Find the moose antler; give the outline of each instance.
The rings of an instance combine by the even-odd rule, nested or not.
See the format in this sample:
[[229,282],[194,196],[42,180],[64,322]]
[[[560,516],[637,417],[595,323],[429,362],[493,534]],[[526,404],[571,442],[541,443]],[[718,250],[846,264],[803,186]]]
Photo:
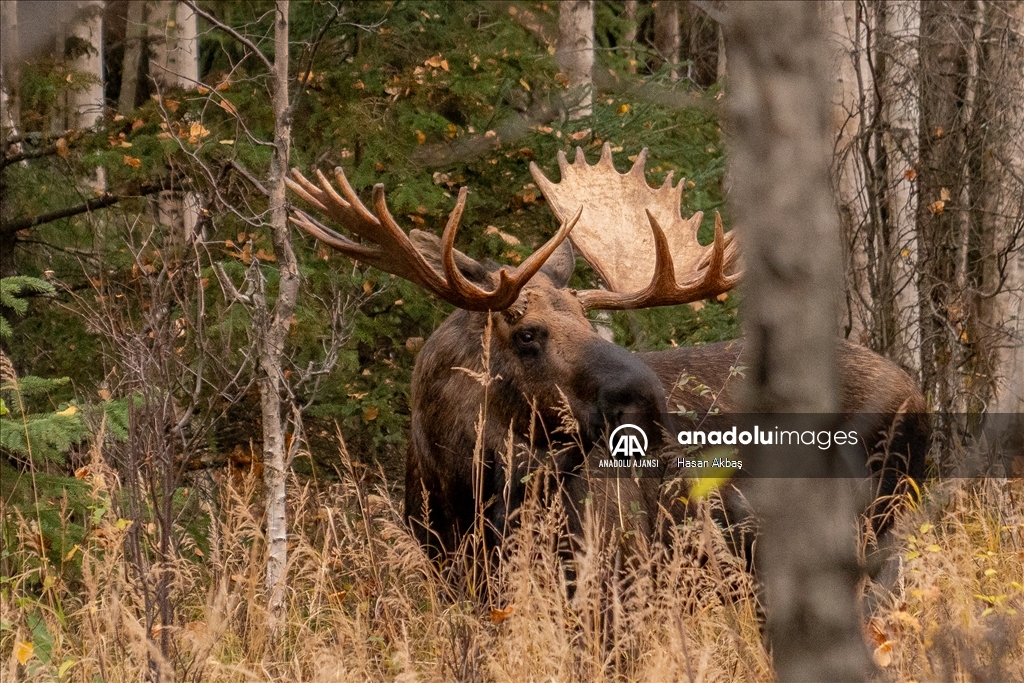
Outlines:
[[711,297],[731,289],[738,282],[739,274],[725,274],[737,259],[737,249],[731,235],[724,235],[720,217],[716,215],[714,243],[707,247],[700,246],[696,234],[704,215],[700,211],[687,220],[679,214],[683,181],[673,187],[671,171],[660,188],[650,188],[645,179],[646,147],[641,151],[631,169],[625,174],[618,173],[613,165],[610,145],[605,142],[600,161],[593,166],[587,164],[582,149],[577,148],[575,163],[569,164],[563,152],[557,154],[562,181],[553,184],[533,162],[530,167],[531,173],[557,217],[563,220],[572,207],[583,206],[583,213],[570,239],[610,289],[579,291],[580,302],[588,309],[633,309],[685,303]]
[[309,205],[371,244],[360,244],[328,228],[303,211],[296,209],[290,220],[304,231],[335,249],[353,258],[418,284],[459,308],[478,311],[497,311],[506,309],[514,303],[523,287],[569,234],[579,218],[581,209],[563,223],[554,236],[510,273],[504,266],[497,273],[497,286],[491,291],[484,290],[467,279],[458,268],[460,264],[476,264],[473,260],[454,249],[455,236],[465,205],[468,188],[461,188],[455,207],[450,214],[441,241],[441,259],[443,275],[434,269],[396,222],[387,208],[383,183],[375,185],[372,192],[372,213],[360,200],[339,166],[334,173],[341,195],[325,176],[317,169],[318,185],[305,178],[297,169],[292,169],[293,179],[286,179],[287,185]]

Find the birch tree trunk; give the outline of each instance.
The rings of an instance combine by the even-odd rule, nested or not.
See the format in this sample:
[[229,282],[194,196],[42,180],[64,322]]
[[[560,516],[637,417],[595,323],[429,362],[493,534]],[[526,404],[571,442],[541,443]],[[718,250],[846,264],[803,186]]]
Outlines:
[[887,290],[884,295],[890,303],[891,346],[886,355],[916,376],[920,376],[921,365],[920,358],[921,341],[919,299],[917,276],[920,255],[916,222],[918,203],[915,179],[918,150],[919,97],[918,78],[920,67],[918,40],[920,29],[919,3],[902,0],[878,5],[884,12],[881,35],[882,48],[887,54],[879,79],[881,129],[877,142],[886,161],[878,167],[884,172],[885,192],[882,251],[885,261]]
[[[199,56],[197,29],[197,15],[186,5],[176,0],[156,0],[147,4],[148,8],[147,24],[152,54],[149,64],[149,73],[162,95],[169,89],[193,89],[198,81]],[[191,237],[199,221],[201,202],[197,195],[173,190],[164,190],[157,195],[157,219],[160,224],[168,228],[177,244],[185,244]]]
[[1018,1],[993,6],[990,32],[986,37],[982,70],[986,77],[985,99],[980,105],[988,134],[988,153],[983,156],[981,173],[983,209],[982,213],[984,274],[981,315],[982,327],[992,331],[990,371],[995,383],[990,409],[993,413],[1017,415],[1015,428],[1024,433],[1021,416],[1024,411],[1024,76],[1024,2]]
[[917,146],[919,62],[917,48],[919,17],[917,4],[903,1],[867,3],[855,0],[832,4],[832,36],[837,60],[832,68],[841,86],[837,93],[834,117],[836,146],[833,170],[846,250],[847,294],[845,316],[846,335],[874,349],[916,374],[920,371],[920,335],[917,284],[918,251],[916,225],[917,195],[915,189]]
[[84,87],[71,90],[68,96],[68,113],[67,128],[81,129],[95,127],[101,120],[104,112],[103,31],[103,8],[104,4],[102,0],[83,0],[78,3],[79,11],[77,20],[73,23],[69,35],[77,38],[92,47],[76,58],[71,66],[77,72],[86,76],[88,80]]
[[284,598],[287,559],[286,480],[294,450],[298,443],[300,426],[298,415],[294,416],[291,447],[286,443],[281,394],[285,380],[282,365],[284,347],[296,305],[300,279],[289,228],[285,179],[288,172],[292,115],[289,96],[289,0],[277,0],[275,14],[273,75],[274,147],[268,182],[272,240],[279,269],[279,291],[264,332],[259,352],[264,475],[266,493],[268,554],[266,572],[266,586],[269,598],[269,612],[273,621],[272,632],[279,633],[283,622],[285,605]]
[[[68,38],[75,38],[79,46],[86,46],[69,65],[74,74],[75,86],[67,90],[63,99],[61,111],[54,116],[51,122],[51,132],[58,136],[70,129],[78,130],[93,128],[102,120],[105,104],[103,58],[103,14],[104,2],[100,0],[79,0],[75,3],[76,11],[73,20],[63,27],[57,38],[57,61],[63,60]],[[94,177],[83,179],[95,193],[100,194],[106,191],[105,169],[101,166],[96,169]]]
[[[733,193],[746,259],[744,331],[750,378],[749,412],[806,413],[805,419],[829,430],[838,402],[835,331],[841,258],[839,232],[828,175],[830,159],[829,106],[832,82],[828,74],[824,32],[814,3],[745,2],[733,4],[727,34],[730,63],[730,120]],[[814,479],[760,479],[750,493],[763,527],[755,560],[765,584],[767,628],[779,682],[863,681],[868,662],[857,610],[856,514],[853,488],[842,476],[836,452],[793,451],[791,464]]]
[[134,110],[137,104],[138,87],[142,60],[142,54],[147,27],[145,14],[147,3],[143,0],[136,0],[128,5],[124,56],[122,64],[122,78],[118,106],[118,112],[124,116]]
[[678,80],[679,76],[678,66],[680,61],[681,38],[678,2],[671,0],[659,0],[654,7],[654,20],[655,48],[663,63],[670,66],[669,76],[672,81]]
[[149,34],[152,46],[152,57],[150,61],[150,76],[167,87],[186,89],[194,88],[198,81],[198,64],[197,15],[183,3],[173,0],[157,0],[149,4]]
[[[6,140],[20,136],[20,63],[21,59],[18,27],[17,0],[4,0],[0,5],[0,144],[4,145],[3,152],[7,152]],[[14,143],[10,151],[16,153],[21,151],[21,143]]]
[[559,11],[559,32],[556,56],[556,62],[560,70],[566,75],[569,92],[569,100],[567,111],[569,120],[576,120],[591,116],[593,111],[593,86],[592,73],[595,59],[594,48],[594,0],[564,0],[558,3]]
[[[8,140],[17,139],[21,132],[20,119],[20,49],[17,16],[17,0],[0,1],[0,154],[16,154],[22,152],[22,144],[18,142],[8,145]],[[14,238],[4,235],[0,249],[0,278],[16,275],[16,266],[14,258]],[[5,222],[10,219],[13,208],[6,200],[7,173],[0,173],[0,218]]]

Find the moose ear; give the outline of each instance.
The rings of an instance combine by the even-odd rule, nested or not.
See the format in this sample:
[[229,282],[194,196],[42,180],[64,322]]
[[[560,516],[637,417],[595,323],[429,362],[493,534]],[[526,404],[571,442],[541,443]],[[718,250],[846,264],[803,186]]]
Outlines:
[[540,270],[550,278],[556,287],[563,288],[567,286],[575,267],[575,255],[569,239],[565,239],[546,261]]
[[[410,240],[415,248],[419,251],[430,266],[443,277],[444,269],[441,257],[441,239],[430,233],[416,229],[412,229],[409,234]],[[459,271],[472,283],[489,287],[494,285],[489,269],[484,265],[457,250],[453,250],[454,260]]]

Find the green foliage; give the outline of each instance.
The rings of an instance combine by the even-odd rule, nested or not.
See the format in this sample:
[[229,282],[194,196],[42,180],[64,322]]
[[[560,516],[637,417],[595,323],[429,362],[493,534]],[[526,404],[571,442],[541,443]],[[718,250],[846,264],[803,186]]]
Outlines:
[[6,512],[12,516],[3,518],[4,527],[1,534],[5,547],[17,547],[18,520],[17,515],[30,527],[37,530],[44,543],[43,555],[51,564],[59,566],[63,559],[75,544],[81,543],[90,524],[90,488],[86,482],[70,476],[50,474],[39,471],[25,471],[17,469],[0,461],[0,491],[7,506]]
[[[23,297],[29,294],[55,294],[55,289],[51,284],[37,278],[26,276],[12,276],[0,279],[0,312],[4,308],[10,309],[19,316],[24,316],[28,309],[28,304]],[[10,341],[13,333],[10,324],[4,316],[0,314],[0,339]]]
[[69,382],[68,378],[50,379],[28,376],[18,379],[11,374],[0,386],[6,412],[0,419],[0,451],[41,463],[49,461],[64,462],[64,453],[72,446],[86,438],[89,432],[77,405],[70,403],[49,411],[31,412],[28,406],[36,399],[45,399],[52,390],[65,385]]
[[[26,376],[19,379],[6,355],[0,356],[0,451],[40,462],[52,461],[63,462],[63,452],[87,436],[87,429],[77,406],[72,403],[51,411],[34,412],[30,406],[43,400],[55,389],[69,383],[69,378],[47,379],[34,376]],[[51,294],[56,290],[49,283],[32,277],[17,276],[0,279],[0,305],[24,316],[28,309],[27,303],[22,297],[29,292]],[[0,317],[0,337],[9,341],[12,337],[11,329],[6,319]]]

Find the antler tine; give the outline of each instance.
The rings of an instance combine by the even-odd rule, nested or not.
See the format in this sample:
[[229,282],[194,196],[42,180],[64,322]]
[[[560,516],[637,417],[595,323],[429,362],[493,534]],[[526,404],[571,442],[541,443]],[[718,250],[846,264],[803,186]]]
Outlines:
[[383,253],[380,249],[356,243],[328,228],[301,210],[294,210],[295,216],[290,217],[290,221],[311,235],[335,249],[360,260],[368,262],[382,257]]
[[468,188],[461,188],[455,207],[450,214],[443,235],[440,255],[442,272],[435,270],[394,219],[387,206],[384,185],[376,184],[372,192],[372,211],[364,206],[340,167],[335,169],[335,177],[340,193],[321,171],[317,170],[318,185],[306,178],[296,169],[292,169],[293,179],[286,179],[288,186],[307,203],[374,245],[360,244],[332,230],[301,210],[295,210],[291,222],[315,238],[351,257],[420,285],[457,307],[469,310],[494,311],[503,310],[514,303],[520,291],[567,236],[578,220],[581,209],[572,220],[564,222],[555,236],[511,272],[503,267],[497,275],[497,286],[490,292],[469,281],[458,268],[458,260],[472,260],[454,249],[455,236],[465,207]]
[[694,278],[684,284],[679,284],[676,280],[674,265],[668,238],[655,216],[648,209],[646,213],[652,229],[655,251],[655,270],[650,283],[640,292],[625,293],[602,290],[586,290],[578,293],[579,300],[586,310],[620,310],[681,304],[711,297],[733,288],[742,274],[725,275],[725,270],[734,263],[737,253],[734,241],[726,238],[720,215],[716,213],[715,236],[709,252],[705,254],[707,263]]

